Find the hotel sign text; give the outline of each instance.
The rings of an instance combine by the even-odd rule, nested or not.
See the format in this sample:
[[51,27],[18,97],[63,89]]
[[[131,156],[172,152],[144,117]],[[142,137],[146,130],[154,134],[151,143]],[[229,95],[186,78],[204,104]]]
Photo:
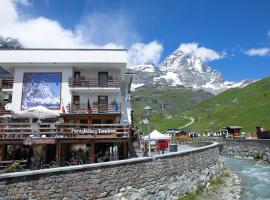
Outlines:
[[73,133],[82,135],[93,134],[91,135],[106,134],[112,134],[116,132],[116,130],[114,129],[108,129],[110,128],[104,129],[98,129],[82,128],[72,128],[71,131]]

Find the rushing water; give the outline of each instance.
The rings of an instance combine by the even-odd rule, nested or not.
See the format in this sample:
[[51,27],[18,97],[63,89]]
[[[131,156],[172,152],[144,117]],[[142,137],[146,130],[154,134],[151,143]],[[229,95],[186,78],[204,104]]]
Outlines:
[[222,161],[223,159],[227,164],[229,168],[233,171],[237,173],[243,182],[243,186],[244,192],[242,196],[242,200],[270,200],[270,165],[268,164],[259,164],[254,161],[249,160],[235,159],[237,158],[222,157]]

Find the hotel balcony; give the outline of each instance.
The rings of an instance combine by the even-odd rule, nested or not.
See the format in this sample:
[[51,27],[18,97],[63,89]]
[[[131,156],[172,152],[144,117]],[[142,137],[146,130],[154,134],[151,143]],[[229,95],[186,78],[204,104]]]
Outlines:
[[[22,123],[0,123],[0,139],[3,143],[6,140],[17,142],[22,139],[24,144],[28,144],[28,142],[39,143],[46,143],[47,140],[52,139],[59,139],[64,138],[68,139],[85,138],[129,138],[130,129],[130,125],[116,124],[91,124],[69,123],[42,123],[38,124]],[[29,138],[34,141],[28,140],[24,140]]]
[[2,91],[9,93],[11,93],[13,89],[14,79],[15,78],[3,78],[1,81],[1,87]]
[[89,113],[94,114],[120,114],[121,112],[121,104],[119,103],[116,104],[118,105],[110,104],[93,104],[89,107],[92,109],[88,109],[88,108],[87,104],[70,104],[68,107],[68,113],[81,114],[85,114]]
[[10,111],[5,109],[1,104],[0,106],[0,116],[8,114],[12,113]]
[[71,78],[69,80],[69,86],[72,88],[119,88],[120,86],[120,77],[110,77],[106,80],[99,80],[99,78],[95,77],[85,77],[81,76],[79,79]]

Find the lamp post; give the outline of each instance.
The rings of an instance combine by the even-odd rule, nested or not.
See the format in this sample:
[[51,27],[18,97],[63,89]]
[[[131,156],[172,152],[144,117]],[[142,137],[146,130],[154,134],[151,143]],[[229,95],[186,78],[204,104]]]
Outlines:
[[150,116],[152,112],[152,108],[150,106],[146,106],[144,109],[145,114],[147,118],[148,122],[147,125],[148,123],[148,148],[149,154],[148,154],[150,158],[151,154],[151,150],[150,137]]

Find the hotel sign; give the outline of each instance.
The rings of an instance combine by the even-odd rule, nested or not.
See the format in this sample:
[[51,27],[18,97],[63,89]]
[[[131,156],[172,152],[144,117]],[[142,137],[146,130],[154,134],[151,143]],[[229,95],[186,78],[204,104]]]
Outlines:
[[82,128],[72,128],[71,131],[73,133],[81,135],[89,135],[89,134],[94,135],[98,135],[105,134],[103,135],[112,134],[116,133],[116,130],[114,129],[107,128],[105,129],[101,129],[103,128],[98,129]]

